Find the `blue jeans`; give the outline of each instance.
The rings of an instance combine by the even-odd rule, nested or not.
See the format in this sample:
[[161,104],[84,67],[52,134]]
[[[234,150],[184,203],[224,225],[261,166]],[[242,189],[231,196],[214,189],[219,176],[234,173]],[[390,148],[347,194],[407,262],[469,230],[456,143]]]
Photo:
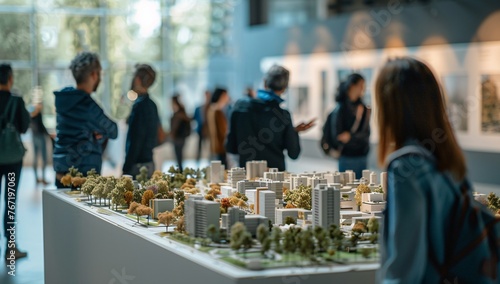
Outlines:
[[352,170],[354,173],[355,171],[356,179],[360,179],[362,176],[362,171],[366,169],[367,169],[367,156],[352,157],[346,156],[341,156],[338,161],[339,161],[339,172],[344,172],[347,170]]

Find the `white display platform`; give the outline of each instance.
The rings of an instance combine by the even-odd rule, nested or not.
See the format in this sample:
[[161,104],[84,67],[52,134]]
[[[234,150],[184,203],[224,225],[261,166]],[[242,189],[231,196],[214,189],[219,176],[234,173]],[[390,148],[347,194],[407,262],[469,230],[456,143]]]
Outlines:
[[96,209],[80,202],[61,191],[43,191],[44,260],[45,264],[45,283],[55,284],[100,283],[118,284],[137,283],[145,284],[162,283],[202,283],[206,284],[245,283],[273,284],[278,283],[315,283],[361,283],[366,284],[375,282],[375,274],[378,264],[349,265],[338,265],[330,267],[319,267],[275,269],[259,271],[251,271],[234,266],[213,258],[207,254],[157,235],[166,228],[147,228],[136,225],[132,221],[117,214],[107,215],[98,213]]

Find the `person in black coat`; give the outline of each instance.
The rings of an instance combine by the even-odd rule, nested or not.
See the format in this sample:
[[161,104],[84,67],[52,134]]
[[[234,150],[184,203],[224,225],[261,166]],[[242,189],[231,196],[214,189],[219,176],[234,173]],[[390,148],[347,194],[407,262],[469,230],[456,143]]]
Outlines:
[[128,120],[129,127],[126,142],[126,152],[125,161],[123,167],[123,174],[128,174],[134,177],[139,174],[141,167],[145,166],[148,170],[148,176],[152,175],[155,169],[153,158],[153,150],[158,144],[158,130],[161,126],[156,104],[151,99],[148,93],[148,89],[155,83],[156,73],[151,66],[144,64],[138,64],[133,78],[131,90],[138,94],[138,97],[134,103],[131,113]]
[[[16,200],[22,166],[22,158],[18,161],[13,163],[3,160],[4,157],[0,156],[0,183],[5,177],[4,187],[2,191],[4,196],[4,214],[3,218],[4,232],[4,237],[6,238],[5,255],[6,260],[19,259],[27,256],[27,253],[19,250],[16,243],[12,241],[11,234],[15,233],[15,220],[15,216]],[[0,131],[6,128],[6,121],[13,117],[13,124],[16,130],[20,133],[25,133],[29,126],[30,120],[30,116],[21,97],[15,96],[10,92],[14,82],[13,70],[9,64],[0,64],[0,116],[2,116]],[[13,210],[11,204],[15,204]]]
[[265,77],[264,82],[265,89],[258,91],[257,98],[244,98],[236,102],[230,120],[229,132],[227,137],[226,148],[227,152],[239,155],[239,167],[245,167],[247,161],[258,160],[266,160],[269,168],[277,168],[281,171],[286,171],[284,150],[287,150],[287,155],[292,159],[297,159],[301,151],[299,136],[299,132],[305,131],[314,126],[314,120],[306,124],[302,123],[295,127],[293,125],[290,113],[286,110],[281,108],[280,105],[284,100],[280,97],[288,87],[289,75],[289,71],[283,67],[275,65],[270,68]]
[[336,99],[338,106],[338,114],[335,123],[335,130],[334,136],[342,145],[340,152],[339,163],[339,171],[343,172],[347,170],[352,170],[356,173],[356,178],[360,178],[362,174],[362,170],[367,169],[367,157],[369,150],[370,124],[370,109],[361,101],[365,90],[365,79],[357,73],[352,73],[345,81],[340,84]]

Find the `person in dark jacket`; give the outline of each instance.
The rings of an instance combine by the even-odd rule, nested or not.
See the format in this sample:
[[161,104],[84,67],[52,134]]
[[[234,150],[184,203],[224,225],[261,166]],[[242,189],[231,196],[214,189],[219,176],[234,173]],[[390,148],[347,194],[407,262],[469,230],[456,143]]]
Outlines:
[[138,175],[141,167],[144,166],[149,169],[147,170],[150,177],[155,169],[153,158],[153,150],[158,144],[158,129],[160,126],[160,120],[156,104],[151,99],[148,93],[148,89],[153,85],[156,77],[156,73],[151,66],[144,64],[136,65],[136,70],[133,79],[131,90],[137,93],[138,97],[133,106],[128,120],[129,128],[127,135],[126,146],[126,152],[125,161],[123,167],[123,173],[134,176]]
[[207,113],[210,106],[211,96],[211,92],[207,90],[205,92],[205,101],[203,105],[198,106],[195,110],[193,118],[197,124],[196,131],[198,135],[198,143],[197,154],[196,158],[198,163],[200,162],[202,154],[203,142],[206,141],[209,135],[208,131],[207,118]]
[[[19,185],[22,166],[22,159],[14,163],[6,163],[2,161],[2,157],[0,157],[0,189],[2,179],[5,178],[4,187],[2,191],[4,196],[4,214],[3,218],[4,236],[6,239],[5,259],[12,258],[19,259],[27,256],[27,253],[19,250],[16,243],[11,241],[13,232],[15,233],[15,219],[15,208],[19,207],[16,205],[17,190]],[[13,116],[13,124],[16,130],[20,133],[25,133],[29,126],[30,120],[30,116],[21,97],[15,96],[11,93],[11,89],[14,83],[13,70],[9,64],[0,64],[0,116],[3,116],[2,122],[0,126],[0,131],[6,127],[5,121],[9,119]],[[13,210],[8,204],[16,204]]]
[[60,179],[73,166],[85,175],[89,170],[94,169],[100,174],[102,165],[102,153],[108,139],[115,139],[118,133],[116,123],[106,116],[103,110],[90,96],[97,88],[100,82],[101,66],[97,53],[82,52],[72,60],[70,68],[76,81],[76,87],[67,87],[59,91],[54,92],[55,96],[56,118],[57,123],[56,130],[56,139],[53,156],[54,169],[56,173],[56,185],[59,189],[65,187],[60,183]]
[[280,96],[284,93],[288,86],[289,76],[289,71],[281,66],[273,65],[264,77],[264,90],[259,90],[256,99],[248,98],[243,98],[236,102],[230,119],[229,132],[227,137],[226,148],[227,152],[239,155],[239,166],[244,167],[247,161],[258,160],[267,160],[267,163],[270,168],[277,168],[281,171],[286,170],[285,161],[284,150],[286,150],[289,157],[293,159],[297,159],[301,151],[299,138],[299,132],[305,131],[314,126],[314,120],[306,124],[302,123],[295,127],[293,126],[291,117],[289,112],[281,108],[280,104],[284,101]]
[[358,178],[360,178],[363,170],[367,168],[367,156],[369,151],[370,121],[370,111],[368,107],[363,104],[362,99],[365,89],[365,80],[360,74],[352,73],[345,81],[340,84],[336,99],[338,106],[338,113],[336,121],[334,137],[342,144],[339,160],[339,171],[343,172],[347,170],[353,170]]
[[186,138],[190,135],[191,131],[191,120],[186,113],[184,105],[180,101],[180,94],[175,94],[172,98],[172,103],[173,115],[171,118],[171,128],[170,137],[173,143],[174,147],[174,151],[179,169],[183,172],[183,149],[185,144]]
[[[42,95],[40,87],[37,87],[34,91],[33,103],[30,109],[31,121],[30,127],[32,132],[33,145],[34,153],[33,167],[35,175],[36,182],[45,185],[49,184],[48,183],[45,178],[45,168],[48,164],[46,144],[46,140],[47,136],[51,137],[50,136],[43,122],[43,110]],[[41,155],[42,161],[42,167],[41,178],[39,178],[38,171],[38,159]]]

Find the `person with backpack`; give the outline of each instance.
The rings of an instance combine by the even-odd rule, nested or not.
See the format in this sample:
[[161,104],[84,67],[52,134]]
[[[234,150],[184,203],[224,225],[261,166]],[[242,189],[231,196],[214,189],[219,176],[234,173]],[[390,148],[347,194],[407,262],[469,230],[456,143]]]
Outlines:
[[[0,164],[0,189],[1,187],[2,179],[5,179],[3,190],[4,200],[4,212],[3,221],[4,235],[6,243],[5,250],[5,260],[13,256],[16,260],[27,256],[27,253],[18,249],[17,244],[9,242],[11,235],[15,233],[15,219],[16,215],[15,209],[18,207],[16,203],[18,186],[21,180],[20,177],[25,149],[20,138],[20,133],[25,133],[29,127],[30,121],[30,113],[26,110],[23,98],[11,94],[11,89],[14,83],[14,79],[12,67],[8,64],[0,64]],[[12,204],[16,205],[12,208]]]
[[191,133],[191,118],[187,114],[184,105],[181,103],[179,94],[175,94],[172,98],[172,104],[173,114],[171,118],[171,128],[170,137],[174,145],[174,151],[179,169],[183,172],[183,150],[187,138]]
[[379,74],[375,89],[375,98],[378,109],[378,127],[379,139],[378,157],[380,165],[387,167],[387,206],[384,214],[381,247],[381,266],[378,276],[380,283],[498,283],[499,262],[498,255],[499,234],[498,219],[482,205],[474,201],[466,175],[466,165],[463,153],[458,144],[447,115],[442,89],[429,67],[417,60],[405,57],[388,61]]
[[216,88],[212,95],[210,107],[208,109],[207,118],[211,147],[211,151],[212,155],[215,159],[220,160],[223,165],[227,166],[226,150],[224,144],[227,132],[228,126],[228,121],[226,116],[225,111],[230,101],[230,97],[226,89],[220,88]]
[[131,90],[137,94],[137,98],[133,105],[128,121],[129,128],[127,134],[125,152],[125,161],[122,169],[123,173],[134,177],[140,173],[140,169],[144,166],[148,169],[148,176],[152,176],[155,169],[153,158],[153,150],[159,143],[158,136],[162,129],[156,104],[150,97],[148,91],[155,81],[156,76],[156,72],[150,65],[144,64],[136,64],[131,86]]
[[371,110],[363,103],[362,99],[365,88],[365,79],[357,73],[353,73],[346,78],[339,86],[336,98],[337,106],[329,115],[323,127],[323,137],[321,141],[322,148],[326,154],[338,159],[338,163],[339,171],[353,170],[358,178],[360,178],[363,170],[367,169],[367,157],[369,150],[370,124],[370,118]]

